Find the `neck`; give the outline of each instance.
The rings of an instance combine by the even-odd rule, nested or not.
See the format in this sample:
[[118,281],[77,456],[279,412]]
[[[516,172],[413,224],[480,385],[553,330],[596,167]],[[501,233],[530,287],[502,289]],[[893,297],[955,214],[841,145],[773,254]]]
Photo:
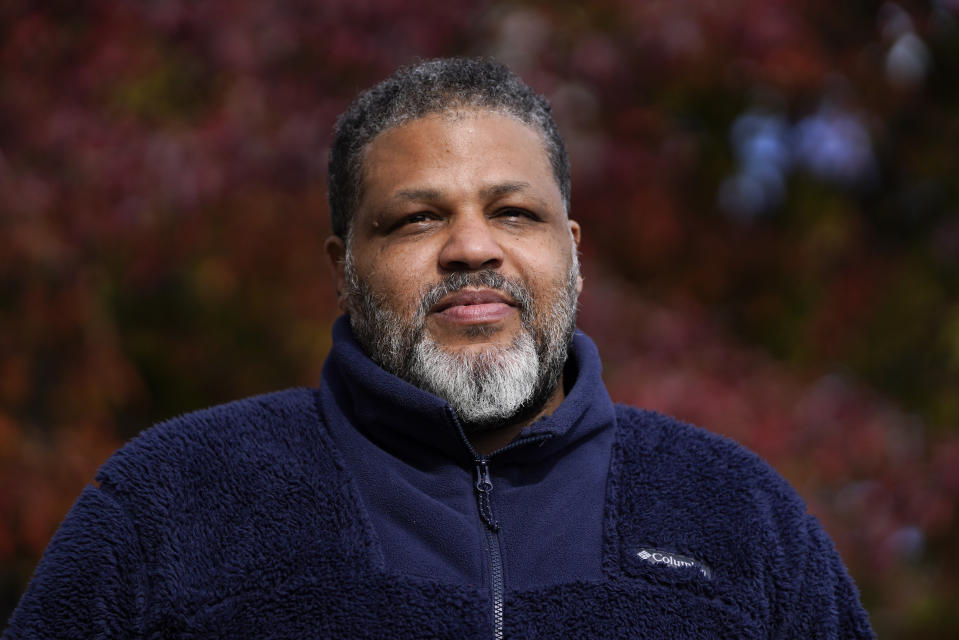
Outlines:
[[496,451],[506,446],[515,439],[524,428],[541,418],[552,414],[559,406],[565,397],[563,379],[561,375],[552,393],[540,411],[515,423],[501,427],[468,434],[468,438],[473,448],[480,454],[484,456]]

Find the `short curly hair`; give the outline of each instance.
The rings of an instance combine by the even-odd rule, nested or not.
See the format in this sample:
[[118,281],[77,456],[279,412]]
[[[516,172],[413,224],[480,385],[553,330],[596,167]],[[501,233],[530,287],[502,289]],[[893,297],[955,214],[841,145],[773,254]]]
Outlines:
[[328,194],[333,234],[344,239],[348,237],[353,217],[362,195],[363,154],[366,146],[383,131],[430,114],[466,108],[484,109],[516,118],[539,132],[567,211],[570,198],[570,172],[568,155],[546,99],[535,92],[503,64],[489,58],[450,58],[430,60],[401,68],[388,78],[360,94],[336,121],[328,168]]

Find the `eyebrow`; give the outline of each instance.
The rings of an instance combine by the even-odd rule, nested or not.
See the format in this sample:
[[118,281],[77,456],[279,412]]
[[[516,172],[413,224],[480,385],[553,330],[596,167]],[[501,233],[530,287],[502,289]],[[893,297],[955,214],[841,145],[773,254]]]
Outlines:
[[441,192],[437,189],[424,188],[422,189],[406,189],[398,191],[393,198],[394,200],[409,201],[435,200],[441,198]]
[[[530,183],[523,181],[511,181],[496,184],[484,187],[479,191],[479,195],[484,198],[500,197],[511,194],[527,190],[531,187]],[[442,198],[442,193],[440,189],[426,188],[419,189],[404,189],[397,192],[394,197],[395,200],[408,201],[436,200]]]
[[531,187],[530,183],[523,181],[517,181],[515,182],[505,182],[492,185],[484,188],[480,190],[480,195],[485,198],[494,197],[499,197],[523,191]]

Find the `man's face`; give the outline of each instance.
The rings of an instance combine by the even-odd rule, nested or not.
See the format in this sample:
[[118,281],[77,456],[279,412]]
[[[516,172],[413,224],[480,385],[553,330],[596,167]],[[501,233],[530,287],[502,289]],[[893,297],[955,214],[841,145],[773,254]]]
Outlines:
[[[427,116],[383,132],[371,142],[365,153],[362,197],[352,224],[349,252],[333,238],[326,247],[336,270],[341,307],[350,313],[355,334],[371,356],[390,371],[444,397],[470,421],[471,401],[454,402],[446,378],[474,379],[491,399],[523,386],[511,403],[527,407],[546,398],[529,398],[552,391],[565,359],[565,348],[574,324],[576,297],[581,287],[575,255],[580,227],[568,218],[539,133],[514,118],[486,111],[469,110]],[[495,422],[508,416],[481,413],[472,422]],[[518,413],[521,406],[503,411]]]

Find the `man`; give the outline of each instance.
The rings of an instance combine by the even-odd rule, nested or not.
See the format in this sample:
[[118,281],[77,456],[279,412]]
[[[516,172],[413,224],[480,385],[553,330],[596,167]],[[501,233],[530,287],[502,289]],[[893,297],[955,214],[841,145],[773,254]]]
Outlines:
[[96,637],[789,638],[872,637],[851,581],[826,535],[785,482],[755,456],[729,441],[660,415],[612,404],[601,381],[599,357],[590,339],[575,330],[576,299],[583,285],[576,257],[581,228],[568,217],[570,185],[567,155],[546,103],[500,64],[483,60],[435,60],[404,69],[359,97],[337,123],[330,162],[330,203],[334,234],[325,244],[343,311],[319,389],[288,390],[194,413],[151,428],[112,457],[78,501],[53,540],[12,621],[8,638]]

